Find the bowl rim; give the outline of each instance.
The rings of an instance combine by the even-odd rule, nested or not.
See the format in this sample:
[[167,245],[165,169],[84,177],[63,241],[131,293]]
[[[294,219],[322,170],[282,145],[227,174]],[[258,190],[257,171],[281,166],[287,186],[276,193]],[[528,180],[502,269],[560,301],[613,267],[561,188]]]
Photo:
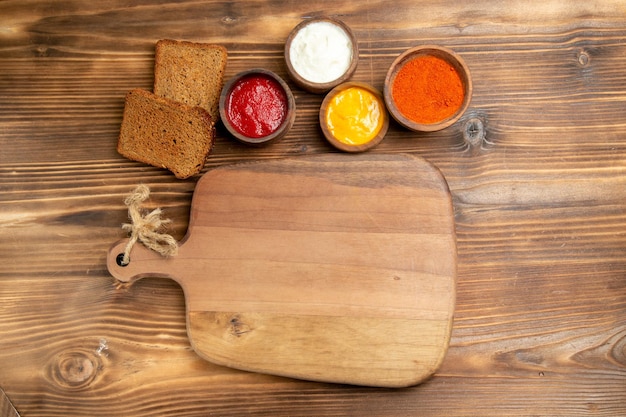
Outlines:
[[[296,110],[295,100],[291,90],[288,85],[279,75],[272,71],[262,68],[254,68],[237,73],[224,84],[220,94],[219,105],[220,120],[229,133],[236,139],[246,144],[253,145],[264,145],[283,137],[289,131],[293,125],[295,120]],[[281,125],[273,132],[268,135],[258,138],[249,137],[237,131],[231,123],[226,110],[226,103],[231,93],[233,88],[240,80],[253,75],[258,75],[265,76],[274,80],[278,83],[285,93],[287,101],[287,107],[285,119]]]
[[[463,58],[451,49],[443,46],[429,44],[412,47],[400,54],[393,62],[389,68],[385,80],[383,94],[387,108],[392,117],[400,124],[406,128],[414,131],[429,132],[441,130],[454,124],[465,112],[470,105],[473,89],[471,74],[469,68]],[[426,55],[432,55],[443,59],[454,67],[461,79],[465,88],[465,94],[463,102],[457,111],[452,115],[447,118],[435,123],[426,124],[416,122],[404,116],[396,106],[392,96],[392,87],[396,76],[402,66],[414,58]]]
[[[357,68],[359,59],[359,49],[357,39],[352,30],[346,23],[339,19],[331,16],[318,16],[320,17],[307,18],[303,20],[291,30],[284,44],[284,58],[288,74],[295,84],[305,90],[315,94],[321,94],[327,92],[338,85],[343,83],[352,77]],[[318,83],[310,81],[302,77],[295,69],[292,64],[290,51],[292,42],[295,37],[300,30],[309,25],[317,22],[328,22],[340,27],[350,39],[352,46],[352,55],[350,65],[343,75],[334,80],[323,83]]]
[[[366,151],[375,147],[384,139],[388,130],[390,118],[386,107],[382,93],[372,85],[368,83],[357,81],[347,81],[333,88],[325,97],[320,106],[319,115],[319,122],[323,135],[328,142],[336,148],[343,151],[353,153]],[[355,87],[364,89],[376,96],[380,102],[381,114],[384,119],[380,130],[373,139],[363,144],[355,145],[351,145],[340,141],[333,136],[325,122],[326,114],[330,102],[335,95],[351,87]]]

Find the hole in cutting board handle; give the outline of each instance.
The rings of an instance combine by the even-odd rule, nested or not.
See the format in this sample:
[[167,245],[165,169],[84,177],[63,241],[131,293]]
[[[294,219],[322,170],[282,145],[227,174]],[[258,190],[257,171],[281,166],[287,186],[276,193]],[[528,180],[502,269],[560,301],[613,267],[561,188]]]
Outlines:
[[130,258],[128,263],[124,263],[123,259],[124,257],[124,253],[119,253],[116,258],[116,262],[118,266],[123,267],[125,267],[129,265],[130,263]]

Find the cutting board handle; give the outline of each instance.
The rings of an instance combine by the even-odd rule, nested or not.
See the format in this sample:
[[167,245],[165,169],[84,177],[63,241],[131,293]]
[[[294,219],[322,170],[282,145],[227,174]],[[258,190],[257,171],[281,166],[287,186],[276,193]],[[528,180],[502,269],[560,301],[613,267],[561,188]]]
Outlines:
[[122,282],[131,283],[145,277],[156,277],[176,279],[170,272],[172,270],[171,265],[175,263],[175,258],[171,257],[167,258],[154,251],[147,248],[141,244],[135,244],[130,253],[130,262],[126,265],[121,265],[121,258],[129,239],[124,239],[114,244],[110,249],[107,256],[107,266],[110,273],[118,280]]

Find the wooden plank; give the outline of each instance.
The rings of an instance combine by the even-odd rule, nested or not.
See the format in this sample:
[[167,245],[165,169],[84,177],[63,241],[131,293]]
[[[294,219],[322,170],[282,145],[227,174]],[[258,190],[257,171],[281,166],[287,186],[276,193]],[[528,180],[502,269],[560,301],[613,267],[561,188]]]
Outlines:
[[[555,2],[513,5],[489,2],[340,1],[311,7],[307,2],[146,2],[129,6],[124,2],[22,2],[0,1],[0,347],[0,384],[23,415],[149,416],[154,415],[354,415],[613,416],[626,414],[626,320],[626,210],[624,205],[626,80],[624,76],[626,12],[621,1]],[[449,183],[454,202],[459,260],[458,296],[450,349],[437,375],[418,387],[402,390],[381,390],[300,381],[232,370],[197,358],[186,337],[184,300],[181,288],[171,281],[147,279],[130,288],[117,288],[105,267],[109,244],[125,236],[118,226],[127,220],[122,198],[140,182],[152,187],[152,207],[161,206],[173,221],[169,230],[179,239],[185,235],[195,179],[178,182],[165,172],[120,158],[115,151],[124,94],[129,88],[152,86],[153,44],[163,37],[220,42],[229,48],[228,76],[257,65],[285,75],[280,44],[300,18],[326,12],[339,16],[354,28],[362,54],[354,79],[381,87],[387,67],[402,50],[422,42],[446,45],[461,54],[473,72],[474,96],[468,113],[456,125],[435,134],[411,134],[393,124],[375,153],[409,152],[425,157],[440,169]],[[206,170],[234,162],[333,152],[316,130],[317,110],[322,98],[294,89],[298,110],[296,123],[286,139],[270,148],[250,149],[229,139],[222,130]]]

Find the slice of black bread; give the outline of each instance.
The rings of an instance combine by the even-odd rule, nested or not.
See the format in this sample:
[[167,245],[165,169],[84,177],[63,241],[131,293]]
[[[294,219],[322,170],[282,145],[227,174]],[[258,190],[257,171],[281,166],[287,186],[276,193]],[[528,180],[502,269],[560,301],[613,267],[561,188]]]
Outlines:
[[153,90],[155,94],[188,104],[192,106],[199,106],[207,110],[216,123],[219,119],[219,99],[222,87],[227,60],[227,49],[220,45],[166,39],[157,41],[155,49],[154,85]]
[[190,177],[201,171],[213,146],[215,138],[215,123],[207,111],[200,107],[193,107],[152,93],[142,89],[134,89],[127,93],[117,149],[120,154],[130,159],[170,170],[178,178],[182,179]]

